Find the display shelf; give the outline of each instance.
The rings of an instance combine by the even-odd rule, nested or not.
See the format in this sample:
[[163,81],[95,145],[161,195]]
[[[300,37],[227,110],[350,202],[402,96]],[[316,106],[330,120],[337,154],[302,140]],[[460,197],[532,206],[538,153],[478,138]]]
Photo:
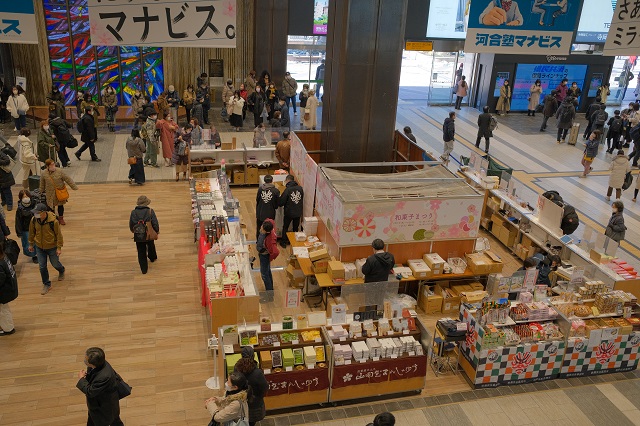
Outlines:
[[[190,161],[189,165],[192,170],[219,170],[221,167],[221,161],[225,159],[225,167],[230,175],[230,185],[234,186],[243,185],[255,185],[259,184],[259,172],[249,171],[254,168],[266,167],[275,166],[279,164],[275,156],[275,147],[269,146],[262,148],[247,148],[243,142],[241,148],[231,149],[192,149],[190,152]],[[194,164],[192,160],[201,160],[207,158],[211,158],[215,162],[208,164]],[[271,174],[275,173],[275,168],[266,170]],[[242,173],[236,176],[236,172]]]

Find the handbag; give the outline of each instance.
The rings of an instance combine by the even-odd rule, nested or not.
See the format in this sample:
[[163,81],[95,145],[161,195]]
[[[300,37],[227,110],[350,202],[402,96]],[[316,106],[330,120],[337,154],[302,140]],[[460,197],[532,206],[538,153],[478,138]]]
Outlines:
[[66,142],[66,148],[75,148],[78,146],[78,142],[76,138],[74,136],[70,136],[72,137]]
[[127,162],[130,165],[135,165],[137,162],[137,158],[132,156],[133,157],[128,157]]
[[63,182],[63,188],[56,188],[52,177],[49,175],[50,180],[51,179],[52,183],[54,186],[56,197],[59,202],[63,202],[68,200],[69,198],[69,193],[66,186]]
[[305,108],[304,111],[304,119],[307,120],[310,118],[310,108]]
[[118,398],[121,399],[126,398],[126,397],[131,395],[132,389],[132,387],[124,381],[120,375],[116,373],[116,379],[117,385],[116,389],[118,394]]
[[[152,225],[151,222],[151,217],[148,221],[144,221],[147,228],[147,241],[153,240],[157,240],[158,238],[158,233],[154,230]],[[151,210],[151,211],[153,215],[153,210]]]

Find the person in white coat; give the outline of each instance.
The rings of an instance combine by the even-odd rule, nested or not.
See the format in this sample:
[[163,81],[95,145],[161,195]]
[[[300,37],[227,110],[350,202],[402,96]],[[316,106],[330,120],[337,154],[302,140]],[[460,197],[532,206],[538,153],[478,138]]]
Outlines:
[[15,131],[18,132],[23,128],[27,127],[26,120],[26,114],[29,109],[29,105],[25,96],[22,92],[21,94],[17,86],[12,87],[12,95],[8,99],[6,103],[6,107],[9,112],[14,120],[15,124]]
[[33,144],[29,137],[31,133],[29,129],[25,127],[20,131],[20,135],[18,136],[19,150],[19,160],[22,166],[23,174],[23,179],[22,183],[23,189],[27,190],[29,189],[28,182],[29,175],[36,175],[36,167],[37,157],[34,152]]
[[630,163],[623,150],[619,150],[615,159],[611,163],[609,169],[611,173],[609,177],[609,181],[606,200],[609,201],[614,188],[616,191],[616,199],[619,200],[621,196],[622,190],[626,175],[631,169]]
[[319,103],[318,99],[315,95],[315,90],[311,89],[309,92],[309,97],[307,100],[306,106],[304,110],[304,117],[303,124],[306,129],[311,129],[315,130],[317,125],[317,110]]

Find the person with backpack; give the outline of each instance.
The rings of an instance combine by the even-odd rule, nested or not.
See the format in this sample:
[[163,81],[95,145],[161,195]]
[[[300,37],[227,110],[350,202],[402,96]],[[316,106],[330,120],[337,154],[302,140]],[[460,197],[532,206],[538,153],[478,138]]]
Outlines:
[[148,270],[148,264],[147,259],[152,263],[157,260],[157,254],[154,241],[160,232],[158,220],[154,211],[148,207],[151,201],[148,197],[142,195],[138,197],[136,206],[131,213],[129,223],[130,230],[133,234],[133,239],[136,244],[138,261],[142,274],[146,274]]
[[605,105],[601,103],[600,109],[595,111],[593,114],[591,122],[592,122],[592,131],[596,130],[599,131],[601,136],[603,135],[604,131],[604,127],[606,123],[608,118],[608,114],[605,109]]
[[267,301],[273,301],[273,280],[270,263],[277,258],[280,252],[277,246],[277,238],[275,230],[275,222],[268,217],[262,224],[260,228],[256,244],[256,249],[258,253],[260,262],[260,273],[267,292]]
[[492,131],[491,129],[493,116],[489,112],[489,106],[483,106],[483,112],[478,117],[477,121],[478,127],[477,138],[475,143],[475,147],[478,148],[480,147],[480,141],[483,136],[485,140],[485,153],[488,153],[489,149],[490,141],[490,137],[492,137]]
[[9,303],[15,300],[18,296],[18,286],[17,275],[13,266],[4,252],[4,245],[0,243],[0,337],[15,334],[15,328],[12,314]]
[[82,153],[86,150],[89,149],[91,161],[98,162],[102,161],[98,157],[95,150],[95,142],[97,139],[97,133],[94,121],[93,114],[95,113],[92,107],[85,108],[85,113],[79,121],[77,125],[77,129],[81,134],[81,140],[83,144],[79,150],[73,153],[80,162]]
[[31,220],[34,216],[32,212],[36,204],[35,200],[31,198],[31,193],[27,190],[20,190],[18,198],[18,203],[15,216],[15,227],[16,235],[21,238],[23,254],[28,257],[30,257],[33,263],[38,263],[36,253],[29,251],[29,228]]
[[293,224],[292,230],[295,232],[299,231],[300,219],[303,213],[304,190],[295,180],[294,175],[288,175],[285,180],[286,184],[286,188],[281,195],[279,199],[279,206],[284,207],[283,229],[281,235],[281,245],[284,249],[288,242],[286,234],[292,222]]
[[610,172],[606,201],[609,201],[614,187],[616,191],[616,199],[620,199],[623,185],[624,185],[627,174],[631,171],[631,167],[629,161],[625,155],[624,151],[620,149],[617,153],[616,158],[611,163],[609,168]]
[[51,114],[49,124],[57,143],[57,147],[58,151],[57,154],[63,168],[70,167],[70,160],[66,148],[75,148],[77,145],[77,140],[70,134],[71,124],[60,117],[51,117]]
[[57,206],[58,215],[57,219],[61,225],[67,225],[64,219],[65,205],[68,201],[69,195],[66,185],[70,186],[73,190],[77,190],[78,188],[74,181],[61,170],[57,168],[53,160],[49,159],[45,161],[45,168],[42,173],[39,189],[41,194],[45,194],[46,203],[50,210],[54,211]]
[[576,112],[573,100],[571,97],[567,97],[562,103],[558,109],[556,113],[557,125],[558,129],[557,136],[557,143],[560,144],[566,142],[566,137],[569,131],[572,127],[576,114]]
[[558,108],[558,102],[556,98],[556,92],[554,88],[550,94],[545,96],[543,103],[544,104],[542,114],[543,112],[543,119],[540,130],[541,132],[545,131],[547,126],[547,122],[549,118],[555,115]]
[[592,169],[591,165],[598,153],[599,145],[599,140],[602,134],[600,130],[594,130],[587,141],[586,144],[583,157],[581,163],[584,168],[583,174],[579,177],[584,178],[589,174]]
[[22,166],[23,178],[22,185],[24,190],[29,189],[28,181],[30,176],[37,174],[36,164],[37,160],[37,156],[35,155],[32,141],[29,138],[31,131],[27,128],[22,128],[18,137],[18,142],[20,147],[19,160]]
[[619,243],[624,239],[627,228],[625,225],[624,217],[623,216],[624,206],[623,201],[617,200],[612,203],[612,214],[605,230],[605,236],[606,236]]
[[156,168],[160,167],[157,163],[157,157],[159,150],[159,130],[156,129],[156,122],[158,115],[154,110],[148,117],[142,127],[140,134],[144,141],[146,146],[146,149],[143,164]]
[[32,211],[34,216],[30,222],[29,227],[29,252],[35,252],[37,256],[39,265],[40,273],[43,285],[41,295],[45,295],[50,291],[51,285],[47,264],[48,259],[53,267],[58,271],[58,281],[63,281],[65,278],[65,267],[60,263],[59,258],[63,244],[63,237],[60,225],[54,213],[50,211],[46,204],[42,203],[38,203]]
[[449,112],[449,116],[445,120],[443,124],[443,132],[444,150],[441,159],[447,164],[449,160],[449,156],[453,150],[454,146],[455,132],[455,123],[456,113],[452,111],[453,112]]
[[587,140],[586,139],[590,133],[593,125],[592,118],[594,117],[594,113],[601,108],[601,97],[596,97],[595,101],[589,106],[586,113],[585,112],[585,117],[588,123],[583,134],[583,139]]
[[[623,120],[623,132],[622,132],[624,139],[624,143],[621,148],[629,148],[631,140],[630,131],[632,126],[630,121],[635,120],[636,111],[633,107],[637,104],[634,102],[630,102],[628,108],[622,110],[621,116]],[[638,106],[640,110],[640,105],[638,105]]]
[[614,117],[610,118],[607,124],[608,130],[606,137],[607,145],[607,153],[612,154],[614,150],[621,149],[620,143],[621,139],[621,135],[623,131],[623,120],[620,114],[620,110],[614,110]]

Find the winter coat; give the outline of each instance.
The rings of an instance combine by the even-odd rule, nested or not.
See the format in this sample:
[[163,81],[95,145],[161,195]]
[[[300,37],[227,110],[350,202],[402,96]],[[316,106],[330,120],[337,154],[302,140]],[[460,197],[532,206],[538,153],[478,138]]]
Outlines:
[[305,108],[307,104],[308,96],[309,98],[308,90],[304,90],[299,93],[300,108]]
[[143,117],[144,107],[146,103],[146,102],[143,96],[141,94],[138,98],[135,95],[131,97],[131,107],[135,117],[141,118],[145,118],[147,117]]
[[90,418],[94,426],[110,426],[120,413],[117,385],[116,373],[109,363],[105,361],[105,363],[101,368],[89,369],[85,378],[81,378],[75,386],[86,395],[86,400]]
[[622,241],[625,237],[625,232],[627,228],[624,223],[624,218],[622,212],[617,212],[612,214],[605,231],[605,236],[610,238],[617,242]]
[[116,95],[115,91],[114,91],[110,93],[107,91],[105,91],[102,97],[103,105],[106,107],[113,107],[117,106],[117,102]]
[[[623,132],[624,120],[618,115],[616,116],[610,117],[607,123],[608,129],[606,137],[609,138],[619,137]],[[619,130],[615,131],[614,132],[613,125],[614,121],[618,121],[619,126],[620,124]]]
[[24,116],[30,107],[24,94],[19,94],[17,95],[11,95],[8,99],[6,103],[6,107],[9,112],[14,119],[19,117],[19,110]]
[[608,186],[615,189],[619,189],[622,188],[626,175],[631,169],[630,163],[628,158],[624,155],[618,155],[611,163],[609,169],[611,173],[609,177],[609,182]]
[[566,85],[559,84],[556,88],[557,93],[556,94],[556,98],[560,103],[564,101],[566,99],[568,91],[568,86]]
[[496,106],[496,110],[500,111],[504,111],[506,112],[510,111],[511,86],[503,86],[500,89],[500,96]]
[[189,91],[187,88],[183,93],[183,97],[182,99],[184,104],[186,108],[192,108],[195,98],[196,95],[194,91]]
[[56,154],[56,143],[50,130],[46,131],[42,128],[38,131],[37,142],[37,154],[39,162],[44,162],[45,160],[50,159],[55,160]]
[[209,87],[207,86],[205,87],[198,87],[197,91],[196,92],[196,101],[200,103],[204,106],[209,106],[210,104],[210,96]]
[[599,147],[599,142],[597,139],[591,140],[592,139],[587,139],[586,141],[584,153],[584,157],[593,159],[597,156]]
[[164,117],[164,113],[168,111],[169,107],[168,101],[166,96],[162,94],[158,96],[156,103],[157,103],[157,107],[160,117]]
[[457,85],[456,96],[462,97],[466,97],[468,92],[468,84],[464,81],[460,81]]
[[640,173],[639,173],[636,178],[636,183],[635,188],[640,190]]
[[286,184],[286,188],[280,197],[279,201],[279,205],[284,207],[284,216],[290,218],[300,218],[303,213],[303,207],[304,193],[303,189],[296,181],[291,181]]
[[248,109],[254,113],[254,115],[261,115],[264,108],[266,104],[266,98],[265,94],[261,91],[262,92],[255,92],[250,95],[248,99]]
[[266,415],[266,409],[264,401],[264,397],[268,390],[268,383],[262,370],[256,366],[253,370],[245,375],[247,379],[248,383],[252,390],[252,397],[248,402],[249,416],[249,422],[257,422],[263,419]]
[[146,152],[146,147],[144,141],[140,138],[134,138],[133,136],[129,136],[126,142],[126,146],[127,152],[128,157],[142,158],[144,153]]
[[548,118],[553,117],[556,112],[558,108],[558,102],[555,96],[549,94],[545,96],[544,100],[543,115]]
[[234,97],[231,101],[231,105],[233,106],[232,114],[238,115],[241,116],[243,115],[244,103],[244,99],[240,97],[241,98],[235,99]]
[[[179,106],[180,99],[178,91],[174,90],[175,91],[168,91],[167,94],[167,102],[170,108],[178,108]],[[171,101],[168,100],[171,99]]]
[[528,110],[536,111],[535,110],[536,108],[540,102],[540,99],[542,91],[542,87],[534,84],[530,87],[530,93],[528,106]]
[[29,244],[31,247],[36,246],[45,250],[55,248],[59,249],[63,247],[63,236],[61,232],[60,225],[53,212],[47,212],[47,215],[43,222],[39,217],[33,217],[29,225]]
[[204,124],[204,119],[203,108],[202,104],[196,102],[193,106],[191,112],[191,117],[198,120],[198,123],[203,124]]
[[52,91],[47,97],[47,99],[51,105],[53,105],[55,109],[55,115],[58,117],[62,117],[65,115],[64,98],[60,91],[55,91],[57,92]]
[[57,168],[53,173],[48,170],[43,171],[41,176],[39,189],[41,194],[45,194],[46,199],[46,203],[51,209],[60,204],[64,204],[68,201],[59,201],[56,196],[55,188],[61,188],[66,184],[70,186],[74,190],[78,189],[74,181],[62,171]]
[[145,104],[143,107],[142,115],[139,117],[143,120],[147,120],[151,114],[156,113],[157,113],[156,109],[153,103],[148,103],[150,104]]
[[12,172],[4,170],[9,167],[10,167],[11,163],[10,157],[0,151],[0,188],[7,188],[15,184],[15,180]]
[[308,118],[304,118],[303,122],[305,127],[314,129],[317,125],[317,110],[319,103],[318,99],[315,95],[309,97],[306,104],[305,108],[305,112],[303,117],[306,117],[306,109],[310,110]]
[[279,99],[280,95],[278,91],[274,86],[273,88],[269,87],[265,90],[267,101],[268,104],[273,106]]
[[488,138],[492,136],[492,131],[490,130],[491,118],[493,116],[489,113],[483,113],[478,116],[477,122],[478,126],[478,135],[483,137]]
[[73,138],[69,130],[72,125],[60,117],[56,117],[55,119],[50,120],[49,124],[51,129],[57,140],[62,146],[66,146],[67,142],[68,142]]
[[295,79],[289,75],[285,77],[283,81],[282,88],[282,93],[287,97],[293,97],[296,95],[297,91],[298,85]]
[[191,136],[191,145],[199,145],[203,143],[203,130],[201,126],[197,125],[192,129]]
[[264,221],[267,219],[275,219],[276,211],[279,206],[279,201],[280,193],[273,183],[265,183],[260,186],[256,196],[256,218],[260,221]]
[[162,151],[163,158],[172,158],[173,154],[173,147],[175,136],[175,132],[179,126],[173,124],[169,121],[162,119],[156,120],[156,128],[160,130],[160,138],[162,145]]
[[[281,167],[289,167],[290,157],[290,149],[291,151],[290,142],[288,139],[283,139],[277,143],[275,150],[275,155],[279,162]],[[283,164],[286,163],[286,165]]]
[[596,96],[600,96],[601,98],[601,102],[602,104],[606,104],[609,94],[610,96],[610,91],[608,87],[607,87],[602,86],[597,89],[597,93]]
[[580,97],[582,92],[581,93],[581,89],[578,87],[572,88],[574,87],[570,87],[567,94],[576,99]]
[[83,100],[81,104],[81,110],[84,115],[88,115],[83,112],[88,108],[91,108],[93,111],[93,115],[92,113],[91,118],[93,122],[93,127],[97,128],[98,126],[98,118],[100,114],[99,110],[95,105],[93,101],[87,101]]
[[34,165],[37,160],[34,150],[33,144],[27,136],[21,135],[17,137],[20,145],[20,150],[19,159],[22,165]]
[[222,96],[222,100],[225,105],[227,105],[233,97],[234,95],[234,91],[235,91],[232,85],[231,86],[227,84],[223,87]]
[[290,116],[289,109],[286,105],[279,106],[281,107],[277,110],[281,112],[280,125],[282,127],[290,128],[290,124],[291,124],[290,120]]
[[249,96],[255,92],[256,85],[256,81],[255,78],[250,75],[248,75],[245,80],[244,82],[245,88]]
[[29,227],[31,220],[34,216],[32,212],[36,204],[35,200],[31,199],[30,204],[25,206],[20,200],[17,206],[15,217],[15,230],[17,235],[20,235],[25,232],[29,232]]
[[[573,120],[575,119],[576,113],[575,108],[572,102],[565,101],[561,104],[556,113],[557,125],[558,129],[570,129],[573,125]],[[569,111],[568,115],[564,116],[565,109]]]
[[[4,257],[0,259],[0,304],[6,304],[14,300],[18,297],[18,287],[17,276],[14,267],[5,255]],[[9,329],[4,331],[10,331]]]
[[249,411],[247,401],[247,391],[244,390],[236,393],[228,394],[224,398],[217,400],[219,402],[211,401],[205,405],[207,409],[212,416],[212,420],[213,420],[223,426],[227,422],[239,420],[242,413],[244,411],[246,417],[248,417]]
[[269,254],[269,260],[272,261],[276,259],[280,254],[279,250],[277,246],[277,236],[275,230],[275,223],[273,219],[269,218],[264,221],[269,222],[273,225],[272,231],[267,234],[260,231],[257,241],[256,248],[259,254]]
[[130,215],[129,226],[131,232],[133,232],[133,228],[139,221],[150,222],[153,229],[159,234],[160,232],[159,223],[156,215],[154,210],[147,206],[136,206],[132,211]]
[[[591,122],[593,127],[594,131],[596,127],[598,127],[602,128],[606,122],[608,118],[608,113],[603,109],[605,109],[604,105],[601,105],[600,109],[595,110],[592,114],[589,121]],[[604,114],[604,123],[599,125],[597,124],[596,123],[598,115],[602,114],[603,112]]]
[[362,267],[362,272],[364,275],[364,279],[365,283],[370,282],[381,282],[388,281],[388,277],[395,263],[394,256],[388,252],[383,252],[379,253],[376,253],[368,257],[365,263]]
[[81,126],[82,130],[81,135],[81,141],[85,142],[89,142],[97,140],[97,134],[96,130],[93,115],[85,113],[81,119]]
[[444,142],[448,142],[454,140],[455,136],[455,120],[449,117],[447,118],[446,118],[443,124],[443,140]]

